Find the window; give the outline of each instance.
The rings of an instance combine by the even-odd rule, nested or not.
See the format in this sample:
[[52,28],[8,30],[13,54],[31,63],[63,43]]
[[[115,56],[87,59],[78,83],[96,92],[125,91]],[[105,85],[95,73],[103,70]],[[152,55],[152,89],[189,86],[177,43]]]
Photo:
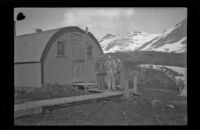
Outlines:
[[92,45],[87,45],[87,58],[92,58]]
[[58,41],[57,46],[57,55],[60,56],[65,56],[65,42],[63,41]]

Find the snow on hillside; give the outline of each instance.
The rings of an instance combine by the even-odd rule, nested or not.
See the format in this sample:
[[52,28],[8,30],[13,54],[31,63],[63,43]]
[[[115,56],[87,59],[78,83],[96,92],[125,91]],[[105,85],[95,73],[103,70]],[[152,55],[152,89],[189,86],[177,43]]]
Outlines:
[[[117,35],[107,34],[105,37],[104,36],[100,42],[100,44],[102,48],[104,51],[105,52],[106,47],[111,43],[116,40],[120,38],[122,36]],[[115,50],[116,46],[111,49]],[[118,49],[120,49],[119,47]]]
[[147,44],[149,45],[140,48],[141,50],[146,51],[155,51],[172,52],[181,53],[186,52],[186,46],[188,46],[184,43],[187,43],[187,21],[186,19],[173,26],[166,31],[161,35],[154,39],[152,42],[148,43]]
[[172,44],[167,44],[169,42],[166,42],[166,44],[162,46],[158,48],[156,48],[148,49],[151,51],[160,51],[171,52],[175,52],[179,53],[182,52],[186,52],[186,45],[185,45],[181,43],[187,39],[185,36],[184,38],[183,38],[179,41]]
[[161,38],[165,38],[168,34],[172,33],[175,29],[181,26],[181,24],[176,24],[178,25],[174,25],[167,30],[165,31],[161,37]]
[[187,19],[186,19],[171,27],[163,33],[159,34],[150,34],[145,32],[135,31],[129,33],[124,35],[116,35],[108,34],[100,40],[100,44],[102,47],[104,52],[107,53],[111,53],[119,51],[126,52],[138,50],[136,51],[157,51],[168,52],[185,53],[187,50]]
[[153,39],[159,35],[157,34],[150,34],[143,32],[139,33],[141,34],[136,34],[133,32],[132,32],[127,36],[124,37],[131,37],[132,39],[132,44],[128,44],[130,45],[126,48],[131,48],[131,51],[134,51],[135,50],[146,43],[147,42]]
[[133,51],[145,44],[147,42],[155,38],[158,34],[149,34],[144,32],[140,32],[136,31],[138,32],[131,32],[127,34],[122,36],[120,35],[113,35],[107,34],[100,42],[100,44],[105,53],[109,53],[110,52],[112,53],[118,51]]

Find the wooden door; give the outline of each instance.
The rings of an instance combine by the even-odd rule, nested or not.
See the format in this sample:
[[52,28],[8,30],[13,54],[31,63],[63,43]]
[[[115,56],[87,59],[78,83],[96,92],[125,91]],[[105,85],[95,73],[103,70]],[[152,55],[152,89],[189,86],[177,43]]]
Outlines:
[[83,82],[84,81],[83,76],[83,72],[84,70],[83,69],[84,65],[82,61],[74,61],[72,67],[72,71],[73,83],[79,82]]
[[83,42],[81,37],[82,37],[81,35],[77,34],[72,34],[71,37],[72,53],[72,81],[73,83],[78,82],[83,82],[84,80],[83,76],[84,72],[84,47]]

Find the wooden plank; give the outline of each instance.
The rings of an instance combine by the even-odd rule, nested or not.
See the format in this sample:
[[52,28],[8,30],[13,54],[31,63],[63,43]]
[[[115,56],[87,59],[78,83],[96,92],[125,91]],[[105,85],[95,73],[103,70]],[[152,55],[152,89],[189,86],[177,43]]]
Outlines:
[[[79,82],[81,83],[75,83],[71,84],[74,86],[76,85],[80,85],[84,86],[85,84],[84,82]],[[87,86],[88,85],[97,85],[97,83],[86,83]]]
[[97,92],[101,93],[105,91],[102,90],[97,88],[90,88],[92,89],[88,89],[88,91],[93,92]]
[[88,90],[88,91],[95,92],[100,92],[104,93],[109,92],[122,92],[118,90],[113,90],[103,89],[95,88],[91,88],[89,89]]

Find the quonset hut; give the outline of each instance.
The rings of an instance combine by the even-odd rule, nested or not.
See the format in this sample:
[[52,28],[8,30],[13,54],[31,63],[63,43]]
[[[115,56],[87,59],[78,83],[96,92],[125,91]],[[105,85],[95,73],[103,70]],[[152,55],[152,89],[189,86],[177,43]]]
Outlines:
[[84,74],[87,82],[96,82],[95,65],[96,59],[103,55],[103,52],[97,40],[92,33],[88,32],[88,33],[78,27],[72,26],[71,27],[67,27],[30,34],[20,35],[15,38],[14,51],[14,73],[15,87],[19,86],[22,87],[40,87],[46,83],[51,83],[68,84],[79,83],[84,81]]

